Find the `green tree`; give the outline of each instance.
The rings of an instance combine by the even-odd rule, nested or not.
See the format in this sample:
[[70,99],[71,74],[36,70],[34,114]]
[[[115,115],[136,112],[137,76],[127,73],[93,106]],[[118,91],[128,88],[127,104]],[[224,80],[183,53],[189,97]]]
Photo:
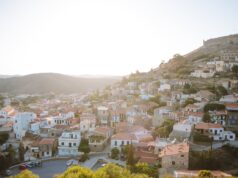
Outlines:
[[125,178],[130,177],[131,174],[129,170],[113,164],[107,164],[107,165],[99,169],[95,172],[94,178]]
[[21,162],[24,161],[24,157],[25,151],[24,146],[22,142],[20,142],[18,150],[19,155],[19,159]]
[[204,108],[204,112],[212,111],[217,110],[217,111],[221,110],[225,110],[225,105],[223,104],[213,103],[209,103],[205,105]]
[[17,175],[9,177],[12,178],[39,178],[39,176],[35,174],[34,175],[31,171],[27,170],[25,170],[21,172]]
[[87,168],[78,166],[72,166],[70,167],[66,170],[66,171],[61,174],[55,176],[55,178],[91,178],[95,177],[92,175],[94,174],[93,171]]
[[79,150],[80,152],[84,152],[84,154],[91,152],[90,151],[88,140],[89,139],[82,139],[79,146]]
[[228,94],[228,91],[226,90],[227,89],[220,85],[218,86],[217,86],[216,90],[216,94],[220,99],[220,97]]
[[152,133],[154,137],[158,137],[156,136],[167,138],[172,131],[173,130],[173,126],[175,123],[175,121],[170,119],[166,119],[160,126],[155,128]]
[[158,177],[158,168],[151,166],[146,163],[138,163],[134,166],[133,171],[133,172],[137,173],[144,174],[148,175],[150,177],[154,177],[154,178]]
[[8,164],[9,166],[13,164],[15,161],[15,157],[16,153],[12,145],[10,144],[6,151],[8,152]]
[[[132,173],[127,169],[110,163],[105,166],[101,168],[94,172],[90,169],[84,167],[78,166],[75,165],[68,168],[67,170],[60,174],[53,176],[56,178],[149,178],[149,176],[145,174],[138,174]],[[30,171],[29,170],[25,170],[23,171],[17,175],[10,178],[38,178],[40,177],[34,174]]]
[[192,98],[187,98],[189,99],[186,99],[183,105],[183,107],[185,107],[190,104],[193,104],[197,102],[196,100]]
[[0,134],[0,145],[4,144],[8,139],[9,138],[9,134],[7,133],[3,133],[5,132],[1,133]]
[[0,171],[3,170],[7,169],[8,167],[8,159],[4,154],[0,154],[0,164],[1,162],[0,167]]
[[114,147],[113,149],[112,147],[111,154],[111,158],[114,159],[119,159],[119,154],[120,152],[118,148]]
[[150,101],[154,102],[158,104],[160,104],[161,101],[160,100],[161,96],[159,94],[155,96],[151,98],[150,97]]
[[232,72],[236,75],[238,75],[238,65],[234,65],[232,68]]
[[129,144],[128,149],[128,151],[126,161],[127,165],[131,166],[132,167],[136,164],[138,160],[136,159],[134,154],[135,150],[135,149],[132,144]]
[[197,92],[197,87],[196,89],[193,85],[187,84],[185,84],[183,89],[183,93],[186,94],[192,94]]
[[206,113],[204,114],[202,119],[204,120],[202,121],[207,123],[211,122],[211,118],[209,113],[208,112],[204,112]]

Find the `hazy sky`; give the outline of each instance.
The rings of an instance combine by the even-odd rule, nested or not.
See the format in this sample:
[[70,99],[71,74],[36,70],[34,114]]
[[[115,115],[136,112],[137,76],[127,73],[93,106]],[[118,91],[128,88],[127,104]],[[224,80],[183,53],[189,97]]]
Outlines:
[[167,60],[177,53],[184,54],[202,45],[202,41],[210,38],[237,33],[238,31],[238,0],[133,0],[129,1],[119,0],[115,1],[111,0],[106,1],[96,0],[75,1],[69,0],[31,0],[0,0],[0,74],[25,74],[43,72],[55,72],[67,74],[92,74],[115,75],[124,75],[136,71],[147,71],[158,66],[162,60]]

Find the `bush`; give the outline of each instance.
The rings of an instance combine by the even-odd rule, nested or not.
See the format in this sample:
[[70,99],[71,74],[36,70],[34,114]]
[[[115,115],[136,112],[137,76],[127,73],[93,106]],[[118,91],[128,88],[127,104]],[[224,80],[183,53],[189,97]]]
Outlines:
[[111,151],[111,158],[114,159],[119,159],[119,153],[120,153],[119,149],[115,147],[115,149],[114,147]]
[[196,100],[192,98],[187,98],[189,99],[186,99],[183,105],[183,107],[185,107],[190,104],[193,104],[197,102]]
[[87,139],[82,139],[79,146],[79,151],[86,153],[89,153],[90,151],[89,144]]
[[203,122],[209,123],[210,121],[211,123],[211,118],[209,113],[207,111],[203,116],[202,120],[203,118]]
[[8,139],[9,138],[9,134],[7,133],[0,133],[0,145],[4,144]]
[[195,132],[194,131],[193,137],[193,141],[196,142],[211,142],[211,138],[208,137],[210,136],[199,134],[201,133]]
[[155,128],[152,133],[154,137],[161,136],[159,137],[164,137],[164,138],[168,137],[170,133],[171,133],[173,129],[173,125],[175,124],[175,121],[170,119],[166,119],[161,125],[161,126]]
[[198,172],[200,173],[197,175],[201,178],[207,178],[212,177],[212,173],[210,171],[206,170],[202,170]]
[[195,86],[189,84],[185,84],[183,89],[183,93],[186,94],[192,94],[197,92],[198,90],[198,89],[194,87]]
[[212,111],[217,110],[217,111],[224,110],[225,110],[225,105],[223,104],[213,103],[209,103],[205,105],[204,108],[204,112]]

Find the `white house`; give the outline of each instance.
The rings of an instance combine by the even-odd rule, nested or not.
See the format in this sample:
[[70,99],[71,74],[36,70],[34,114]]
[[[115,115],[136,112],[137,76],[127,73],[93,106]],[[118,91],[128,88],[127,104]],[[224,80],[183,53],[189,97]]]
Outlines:
[[188,118],[188,122],[193,125],[194,124],[196,124],[202,122],[203,114],[202,112],[191,112],[190,114],[189,112]]
[[224,127],[223,129],[222,125],[218,124],[208,123],[200,123],[195,126],[195,130],[200,133],[205,135],[209,135],[212,136],[213,140],[218,141],[228,140],[231,141],[235,140],[235,134],[233,132],[229,131],[224,131]]
[[65,113],[61,113],[58,115],[64,119],[68,119],[76,117],[75,116],[74,112],[67,112]]
[[234,133],[230,131],[225,131],[221,132],[221,133],[217,135],[213,135],[215,136],[213,137],[215,141],[226,140],[230,141],[234,141],[236,138],[236,137],[235,133]]
[[20,112],[22,113],[18,113],[14,118],[13,131],[14,129],[15,137],[18,139],[22,139],[22,137],[24,137],[27,130],[29,130],[29,123],[35,120],[33,119],[36,119],[36,114],[32,112]]
[[193,77],[200,78],[210,78],[214,76],[215,72],[214,70],[208,69],[196,69],[195,71],[191,73],[192,78]]
[[164,107],[156,108],[154,111],[153,124],[154,126],[158,126],[162,124],[163,122],[169,115],[172,111],[172,107],[166,106],[162,106]]
[[111,138],[111,148],[117,147],[115,148],[121,149],[121,147],[127,145],[131,144],[135,144],[139,142],[136,137],[135,134],[131,133],[118,133],[114,135]]
[[159,91],[170,91],[171,89],[171,85],[166,83],[162,84],[161,84],[158,90]]
[[159,153],[162,149],[168,145],[172,144],[177,140],[174,140],[172,141],[166,138],[159,138],[157,137],[155,141],[154,148],[155,146],[154,151],[155,154],[159,154]]
[[96,119],[95,115],[91,114],[86,115],[88,116],[84,115],[84,116],[80,118],[80,131],[83,132],[88,132],[86,131],[90,132],[95,130],[96,124]]
[[40,120],[36,120],[29,123],[29,131],[30,131],[35,134],[39,134],[40,133],[40,129],[41,121]]
[[109,122],[109,108],[104,106],[100,106],[97,108],[97,112],[99,120],[101,125],[107,125]]
[[220,98],[220,102],[227,103],[236,103],[238,100],[238,95],[237,94],[233,94],[231,95],[227,95],[223,96]]
[[79,155],[79,153],[78,148],[81,140],[81,136],[80,131],[66,131],[62,133],[62,134],[58,139],[58,154],[61,156],[75,156]]
[[192,125],[184,122],[181,122],[174,124],[173,129],[173,131],[181,132],[188,133],[190,135],[192,127]]

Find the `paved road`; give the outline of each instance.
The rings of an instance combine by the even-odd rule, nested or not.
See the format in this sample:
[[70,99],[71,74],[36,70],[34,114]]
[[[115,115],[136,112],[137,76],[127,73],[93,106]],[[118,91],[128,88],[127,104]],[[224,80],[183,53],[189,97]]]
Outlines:
[[[66,160],[53,160],[44,162],[43,163],[42,167],[34,168],[30,168],[29,170],[36,174],[37,174],[42,178],[53,178],[54,175],[57,174],[64,172],[67,168],[66,164]],[[18,167],[17,167],[13,169],[12,168],[13,174],[14,175],[15,175],[19,173]]]
[[[44,161],[42,167],[33,168],[29,169],[34,173],[38,175],[42,178],[53,178],[54,176],[55,175],[64,172],[67,168],[66,163],[70,158],[69,159],[55,160]],[[92,168],[94,167],[94,170],[95,170],[100,167],[100,164],[96,167],[93,166],[95,166],[98,160],[98,159],[102,159],[106,161],[107,162],[112,162],[117,163],[121,165],[125,165],[125,163],[121,161],[109,159],[107,157],[108,154],[106,153],[95,153],[97,154],[90,155],[90,159],[83,163],[79,163],[79,165],[85,167]],[[16,168],[10,169],[13,171],[13,175],[15,175],[19,173],[18,167],[14,167]]]

